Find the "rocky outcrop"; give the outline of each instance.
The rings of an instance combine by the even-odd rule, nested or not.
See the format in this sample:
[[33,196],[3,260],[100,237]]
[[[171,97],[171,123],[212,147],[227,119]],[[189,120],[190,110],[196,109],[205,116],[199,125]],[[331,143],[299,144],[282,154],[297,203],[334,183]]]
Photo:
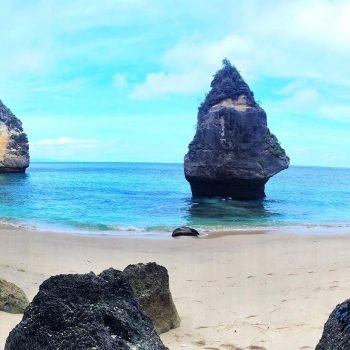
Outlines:
[[29,165],[29,148],[27,136],[23,131],[22,125],[21,121],[0,101],[0,173],[14,172],[15,173],[23,173]]
[[350,298],[337,306],[330,315],[324,327],[323,333],[321,338],[317,346],[316,345],[316,350],[346,350],[350,349]]
[[195,236],[195,237],[199,236],[199,232],[196,230],[192,228],[188,227],[178,227],[180,228],[176,228],[172,233],[172,237],[187,236]]
[[158,334],[166,332],[171,329],[179,327],[180,323],[180,319],[173,301],[169,286],[169,276],[166,268],[155,263],[150,263],[144,264],[140,263],[127,266],[124,271],[125,276],[127,277],[136,296],[146,312],[151,319]]
[[211,90],[203,103],[199,106],[197,129],[193,140],[189,145],[189,150],[185,157],[184,169],[186,178],[190,183],[193,196],[206,197],[231,197],[235,199],[258,199],[265,196],[264,190],[266,182],[275,174],[288,167],[289,159],[275,136],[269,131],[265,112],[254,99],[253,93],[235,68],[228,60],[224,60],[222,69],[217,72],[211,84]]
[[167,349],[162,343],[155,331],[151,321],[137,301],[127,280],[121,271],[110,269],[98,275],[92,273],[80,275],[62,275],[51,277],[42,284],[38,293],[25,311],[23,319],[10,333],[5,346],[5,350],[51,350],[55,349],[76,350],[98,349],[111,350],[163,350]]
[[29,302],[23,290],[14,284],[0,278],[0,311],[12,313],[23,313],[26,307],[28,306]]

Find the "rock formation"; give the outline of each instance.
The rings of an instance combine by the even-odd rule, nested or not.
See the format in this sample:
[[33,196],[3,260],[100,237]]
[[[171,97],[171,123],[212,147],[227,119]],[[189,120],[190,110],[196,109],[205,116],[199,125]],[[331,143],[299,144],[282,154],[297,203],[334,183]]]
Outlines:
[[195,237],[199,236],[199,232],[193,228],[187,227],[183,226],[185,227],[180,227],[175,229],[172,233],[172,237],[187,236],[195,236]]
[[217,72],[211,84],[211,90],[207,95],[204,102],[199,106],[197,129],[193,140],[189,145],[189,150],[185,157],[184,169],[186,178],[190,183],[193,196],[206,197],[231,197],[235,199],[258,199],[265,196],[264,188],[267,181],[275,174],[288,167],[289,159],[276,138],[268,129],[266,115],[264,111],[255,100],[253,93],[235,68],[228,60],[224,60],[222,69]]
[[317,346],[316,345],[316,350],[346,350],[350,349],[350,298],[337,306],[330,315],[324,327],[324,330],[321,338]]
[[26,307],[28,306],[29,302],[23,290],[14,284],[6,281],[7,280],[0,279],[0,311],[12,313],[23,313]]
[[9,172],[14,173],[23,173],[29,165],[29,149],[27,135],[23,132],[22,123],[0,100],[0,173],[5,173]]
[[155,263],[142,264],[141,263],[127,266],[124,271],[125,276],[127,277],[136,296],[147,314],[151,319],[158,334],[166,332],[171,329],[179,327],[180,323],[180,319],[173,301],[169,286],[169,276],[166,268]]
[[77,350],[97,349],[112,350],[167,350],[154,330],[151,320],[145,313],[136,299],[128,282],[122,272],[110,268],[99,275],[92,273],[80,275],[62,275],[51,277],[42,284],[38,293],[25,311],[23,319],[10,333],[6,341],[5,350],[50,350],[54,349]]

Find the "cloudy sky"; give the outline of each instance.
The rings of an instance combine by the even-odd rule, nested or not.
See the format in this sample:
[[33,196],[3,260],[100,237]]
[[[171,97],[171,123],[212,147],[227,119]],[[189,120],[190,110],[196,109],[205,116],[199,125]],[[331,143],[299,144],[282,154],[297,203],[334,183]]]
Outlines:
[[194,133],[197,107],[208,89],[212,77],[225,56],[238,68],[267,113],[270,128],[279,138],[294,165],[350,166],[350,1],[297,1],[157,0],[0,0],[1,11],[0,32],[0,98],[22,121],[30,140],[32,160],[181,162]]

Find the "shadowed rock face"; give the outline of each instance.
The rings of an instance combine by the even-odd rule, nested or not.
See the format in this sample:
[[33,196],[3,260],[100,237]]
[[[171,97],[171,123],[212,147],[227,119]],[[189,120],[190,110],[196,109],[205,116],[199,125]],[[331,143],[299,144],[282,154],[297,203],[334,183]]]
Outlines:
[[253,94],[238,72],[228,61],[224,60],[223,68],[217,72],[211,84],[211,90],[199,108],[197,129],[193,140],[189,146],[189,150],[185,157],[184,169],[186,178],[190,183],[193,196],[206,197],[231,197],[235,199],[258,199],[265,196],[264,187],[269,178],[282,170],[288,168],[289,160],[277,139],[268,129],[266,115],[263,109],[255,102]]
[[324,330],[321,338],[317,346],[316,345],[316,350],[350,350],[350,299],[349,299],[338,305],[337,306],[330,315],[324,327]]
[[22,124],[20,120],[14,116],[14,114],[0,101],[0,173],[14,172],[15,173],[23,173],[29,165],[29,149],[27,136],[23,131]]
[[38,293],[25,311],[23,319],[10,333],[5,346],[5,350],[51,350],[55,349],[76,350],[100,349],[109,350],[166,350],[155,330],[150,319],[144,312],[141,306],[135,297],[127,280],[121,271],[109,269],[97,276],[93,273],[78,275],[62,275],[51,277],[42,284]]
[[150,263],[144,264],[140,263],[127,266],[123,271],[129,282],[137,298],[143,307],[147,314],[151,319],[158,334],[166,332],[171,329],[179,327],[180,323],[180,319],[173,301],[169,285],[169,276],[166,268],[155,263]]

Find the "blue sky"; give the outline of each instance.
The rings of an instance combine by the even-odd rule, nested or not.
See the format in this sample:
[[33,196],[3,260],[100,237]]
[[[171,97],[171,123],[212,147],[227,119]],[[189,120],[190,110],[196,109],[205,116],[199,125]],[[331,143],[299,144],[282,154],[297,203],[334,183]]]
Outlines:
[[1,10],[0,35],[1,50],[0,61],[0,98],[22,121],[30,140],[32,160],[81,161],[134,161],[181,162],[194,133],[198,105],[209,88],[211,78],[225,56],[238,68],[267,113],[270,128],[278,137],[294,165],[350,166],[350,1],[298,1],[156,0],[44,0],[0,0]]

